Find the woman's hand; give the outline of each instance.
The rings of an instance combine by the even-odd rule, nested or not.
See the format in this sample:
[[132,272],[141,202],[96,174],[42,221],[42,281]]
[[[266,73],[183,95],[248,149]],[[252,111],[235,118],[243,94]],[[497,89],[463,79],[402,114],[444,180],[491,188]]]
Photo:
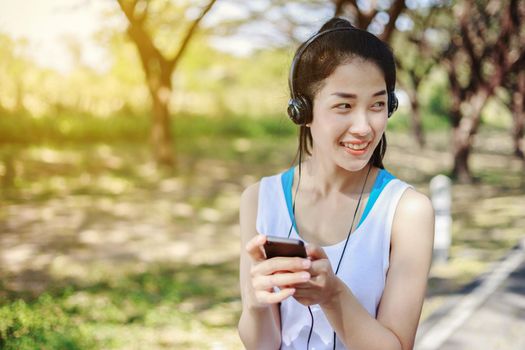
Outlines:
[[293,296],[298,302],[306,306],[317,304],[322,305],[334,297],[338,292],[338,278],[333,271],[329,260],[326,254],[322,248],[313,244],[308,244],[306,247],[308,258],[312,260],[312,265],[309,271],[311,275],[311,279],[307,282],[295,285],[295,292]]
[[[302,283],[309,280],[311,276],[308,270],[313,264],[310,260],[297,257],[275,257],[267,260],[264,253],[263,246],[266,241],[266,235],[257,235],[246,244],[246,249],[252,261],[251,276],[251,285],[257,306],[262,307],[277,303],[293,295],[296,291],[294,287],[297,283]],[[280,291],[274,291],[273,287],[279,287]]]

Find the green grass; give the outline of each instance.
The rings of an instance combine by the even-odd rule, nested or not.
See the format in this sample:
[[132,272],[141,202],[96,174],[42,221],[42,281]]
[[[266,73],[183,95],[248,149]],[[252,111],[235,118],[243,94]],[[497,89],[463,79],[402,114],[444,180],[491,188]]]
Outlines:
[[[83,281],[55,281],[49,291],[35,299],[25,296],[26,302],[15,293],[9,296],[9,301],[0,304],[0,348],[21,350],[38,348],[69,349],[128,348],[130,339],[125,339],[126,329],[133,327],[139,329],[151,329],[174,326],[184,329],[189,326],[191,319],[199,319],[199,315],[238,299],[237,283],[238,267],[236,261],[212,265],[191,265],[179,264],[175,267],[164,264],[150,265],[146,272],[130,272],[119,277],[109,276],[87,283]],[[235,314],[230,317],[224,317],[224,321],[217,325],[208,324],[208,327],[232,327],[239,315]],[[191,310],[179,310],[183,303],[194,305]],[[112,329],[114,334],[98,337],[108,329]]]
[[94,142],[132,140],[138,141],[145,140],[151,123],[144,117],[134,116],[115,116],[108,118],[100,118],[88,115],[72,114],[65,114],[48,116],[34,117],[23,115],[6,115],[0,118],[0,137],[2,143],[21,144],[31,144],[77,142]]
[[[0,115],[0,144],[40,144],[89,143],[148,142],[151,124],[151,118],[148,114],[136,115],[117,115],[105,118],[88,115],[72,114],[49,115],[38,117],[22,114],[18,115]],[[174,139],[187,139],[200,136],[218,136],[231,137],[240,136],[245,137],[288,136],[295,133],[295,129],[292,123],[283,116],[269,116],[265,118],[254,118],[249,116],[233,115],[226,117],[212,117],[193,115],[173,115],[171,122],[171,131]]]
[[[149,114],[145,113],[138,115],[116,115],[104,118],[83,114],[64,113],[57,115],[48,115],[36,117],[25,114],[0,115],[0,144],[81,144],[135,142],[146,143],[149,139],[151,124],[151,118]],[[249,138],[274,137],[288,137],[296,134],[297,127],[291,123],[283,111],[283,115],[271,115],[264,117],[254,117],[247,115],[208,116],[181,114],[171,116],[171,132],[175,140],[184,140],[199,137],[245,137]],[[446,129],[449,125],[445,116],[439,111],[422,111],[423,119],[423,127],[425,132]],[[406,131],[410,129],[410,123],[408,111],[402,110],[397,112],[389,122],[389,129],[396,131]]]
[[58,301],[48,294],[44,294],[35,301],[27,303],[19,299],[5,305],[0,305],[0,348],[7,350],[31,350],[39,348],[76,350],[77,349],[96,349],[92,336],[69,314],[67,309],[63,308]]

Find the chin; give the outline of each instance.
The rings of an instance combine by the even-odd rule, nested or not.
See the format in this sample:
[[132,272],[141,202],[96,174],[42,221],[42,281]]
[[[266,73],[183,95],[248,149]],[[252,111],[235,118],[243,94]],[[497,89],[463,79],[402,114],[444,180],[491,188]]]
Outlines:
[[350,172],[356,172],[360,171],[368,165],[371,157],[368,157],[368,158],[360,160],[355,159],[357,160],[351,162],[345,161],[347,162],[338,162],[338,165],[342,168]]

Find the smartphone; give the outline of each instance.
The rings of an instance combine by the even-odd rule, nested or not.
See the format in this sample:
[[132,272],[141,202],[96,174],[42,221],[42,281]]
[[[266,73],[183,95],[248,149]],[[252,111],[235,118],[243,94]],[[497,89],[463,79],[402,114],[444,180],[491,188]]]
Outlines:
[[267,239],[264,245],[265,254],[267,259],[279,256],[284,257],[296,257],[307,258],[307,255],[305,247],[304,242],[299,240],[293,239],[284,238],[272,236],[267,236]]

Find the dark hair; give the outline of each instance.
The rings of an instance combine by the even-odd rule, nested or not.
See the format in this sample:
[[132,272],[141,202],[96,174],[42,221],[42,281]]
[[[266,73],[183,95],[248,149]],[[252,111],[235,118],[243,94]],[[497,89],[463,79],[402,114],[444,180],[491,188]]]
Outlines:
[[[393,53],[389,46],[374,35],[364,30],[355,28],[350,22],[342,18],[334,17],[329,20],[319,29],[318,33],[334,28],[352,28],[352,30],[335,31],[323,35],[312,42],[298,60],[294,82],[294,92],[307,98],[313,108],[313,99],[317,92],[322,88],[324,80],[333,73],[338,66],[345,63],[354,58],[360,58],[373,63],[383,72],[388,93],[394,91],[396,79],[396,68]],[[314,147],[310,129],[304,125],[312,120],[306,120],[304,124],[300,126],[298,149],[294,161],[299,157],[300,162],[302,152],[311,155],[310,148]],[[382,161],[385,153],[387,144],[384,133],[380,142],[374,151],[370,161],[375,167],[384,168]],[[306,40],[297,50],[295,56],[304,47]],[[313,119],[313,113],[309,114]]]

